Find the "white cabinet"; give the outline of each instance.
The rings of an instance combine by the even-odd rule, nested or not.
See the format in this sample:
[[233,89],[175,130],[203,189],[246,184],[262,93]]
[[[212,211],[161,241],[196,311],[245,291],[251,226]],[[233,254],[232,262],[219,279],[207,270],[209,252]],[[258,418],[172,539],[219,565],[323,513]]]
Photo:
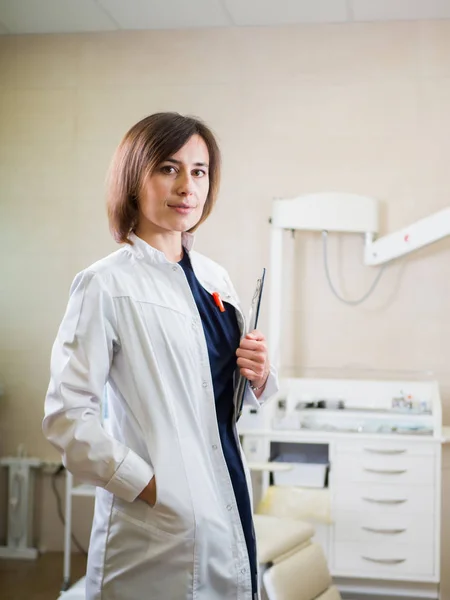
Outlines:
[[440,487],[436,465],[440,463],[440,445],[433,443],[387,443],[379,440],[371,442],[335,441],[335,457],[333,481],[334,503],[334,543],[332,553],[333,572],[368,577],[375,575],[387,578],[405,578],[420,581],[438,579],[439,567],[437,560],[439,532],[436,508]]
[[[409,598],[421,597],[449,599],[439,595],[442,579],[447,577],[448,566],[441,569],[441,527],[444,512],[450,508],[441,502],[442,484],[442,466],[443,445],[446,441],[442,432],[440,395],[436,382],[406,382],[322,381],[288,380],[297,393],[282,388],[283,406],[297,407],[304,387],[309,400],[312,396],[350,399],[345,409],[340,411],[307,411],[289,415],[289,408],[277,423],[277,398],[258,417],[258,426],[254,427],[248,413],[239,428],[248,462],[273,460],[272,449],[280,444],[328,444],[330,471],[328,486],[332,521],[331,525],[319,524],[318,541],[323,544],[332,575],[343,590],[379,594],[380,598],[402,593]],[[422,413],[412,411],[403,413],[390,411],[391,399],[398,389],[408,389],[415,398],[424,398],[429,408]],[[301,425],[297,428],[289,428],[288,423]],[[371,405],[365,409],[365,401]]]
[[252,436],[250,435],[245,437],[242,444],[244,453],[247,458],[248,462],[263,462],[268,459],[269,451],[269,443],[264,437],[256,436]]

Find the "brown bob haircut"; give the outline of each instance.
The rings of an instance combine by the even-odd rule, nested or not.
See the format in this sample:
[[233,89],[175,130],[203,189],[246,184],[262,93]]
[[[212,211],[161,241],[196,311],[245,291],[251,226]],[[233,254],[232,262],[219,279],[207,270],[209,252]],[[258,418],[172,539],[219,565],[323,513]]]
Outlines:
[[171,112],[164,112],[151,115],[141,120],[128,131],[119,145],[113,157],[108,176],[107,187],[107,207],[110,230],[117,243],[132,243],[127,236],[136,229],[138,222],[138,203],[140,191],[146,177],[152,174],[159,165],[180,150],[193,135],[197,134],[205,141],[209,154],[209,190],[200,221],[189,232],[193,232],[210,214],[217,198],[220,179],[220,166],[221,160],[219,148],[212,132],[201,120]]

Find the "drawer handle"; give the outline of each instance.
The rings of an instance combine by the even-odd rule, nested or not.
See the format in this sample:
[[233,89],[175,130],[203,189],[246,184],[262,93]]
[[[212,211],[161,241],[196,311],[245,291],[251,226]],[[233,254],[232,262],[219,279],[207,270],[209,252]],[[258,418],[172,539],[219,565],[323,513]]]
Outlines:
[[402,504],[408,501],[406,500],[408,499],[380,499],[365,497],[362,498],[365,502],[376,503],[388,505],[393,505]]
[[376,563],[388,565],[393,565],[400,564],[406,562],[406,559],[377,559],[370,557],[362,556],[363,560]]
[[405,529],[379,529],[370,527],[362,526],[362,529],[368,532],[375,533],[377,533],[387,535],[397,535],[405,532],[407,530]]
[[407,472],[407,469],[399,470],[380,469],[368,468],[364,467],[364,471],[372,473],[381,474],[394,475],[398,475],[403,474]]
[[364,448],[364,451],[370,453],[386,455],[395,455],[402,454],[406,453],[406,449],[382,449],[368,448]]

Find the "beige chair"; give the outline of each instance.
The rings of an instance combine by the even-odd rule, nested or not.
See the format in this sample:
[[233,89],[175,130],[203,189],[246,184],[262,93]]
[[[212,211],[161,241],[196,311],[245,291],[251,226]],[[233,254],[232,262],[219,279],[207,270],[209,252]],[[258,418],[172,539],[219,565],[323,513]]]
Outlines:
[[[320,545],[311,541],[314,534],[314,527],[302,519],[276,515],[276,511],[295,513],[296,511],[280,507],[280,502],[265,502],[264,514],[254,514],[254,520],[263,600],[340,600],[341,596],[332,581],[324,554]],[[277,467],[272,463],[250,465],[257,471],[270,471]],[[298,505],[297,498],[294,494],[294,504]],[[272,504],[273,508],[267,508]]]
[[265,596],[269,600],[338,600],[342,597],[333,585],[326,561],[321,547],[311,540],[315,529],[309,524],[301,521],[264,515],[254,515],[259,561],[261,566],[262,586]]

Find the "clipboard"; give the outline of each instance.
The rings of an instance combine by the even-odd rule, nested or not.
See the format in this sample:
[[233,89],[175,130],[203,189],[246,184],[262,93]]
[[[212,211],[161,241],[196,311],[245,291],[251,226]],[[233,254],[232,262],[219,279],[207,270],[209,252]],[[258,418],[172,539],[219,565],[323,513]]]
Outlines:
[[[263,268],[261,277],[257,281],[255,291],[252,298],[247,326],[245,331],[245,335],[257,328],[259,318],[261,302],[263,293],[266,270],[267,269]],[[240,416],[242,411],[243,402],[246,390],[249,383],[248,379],[241,375],[239,375],[237,387],[236,398],[237,420]]]

